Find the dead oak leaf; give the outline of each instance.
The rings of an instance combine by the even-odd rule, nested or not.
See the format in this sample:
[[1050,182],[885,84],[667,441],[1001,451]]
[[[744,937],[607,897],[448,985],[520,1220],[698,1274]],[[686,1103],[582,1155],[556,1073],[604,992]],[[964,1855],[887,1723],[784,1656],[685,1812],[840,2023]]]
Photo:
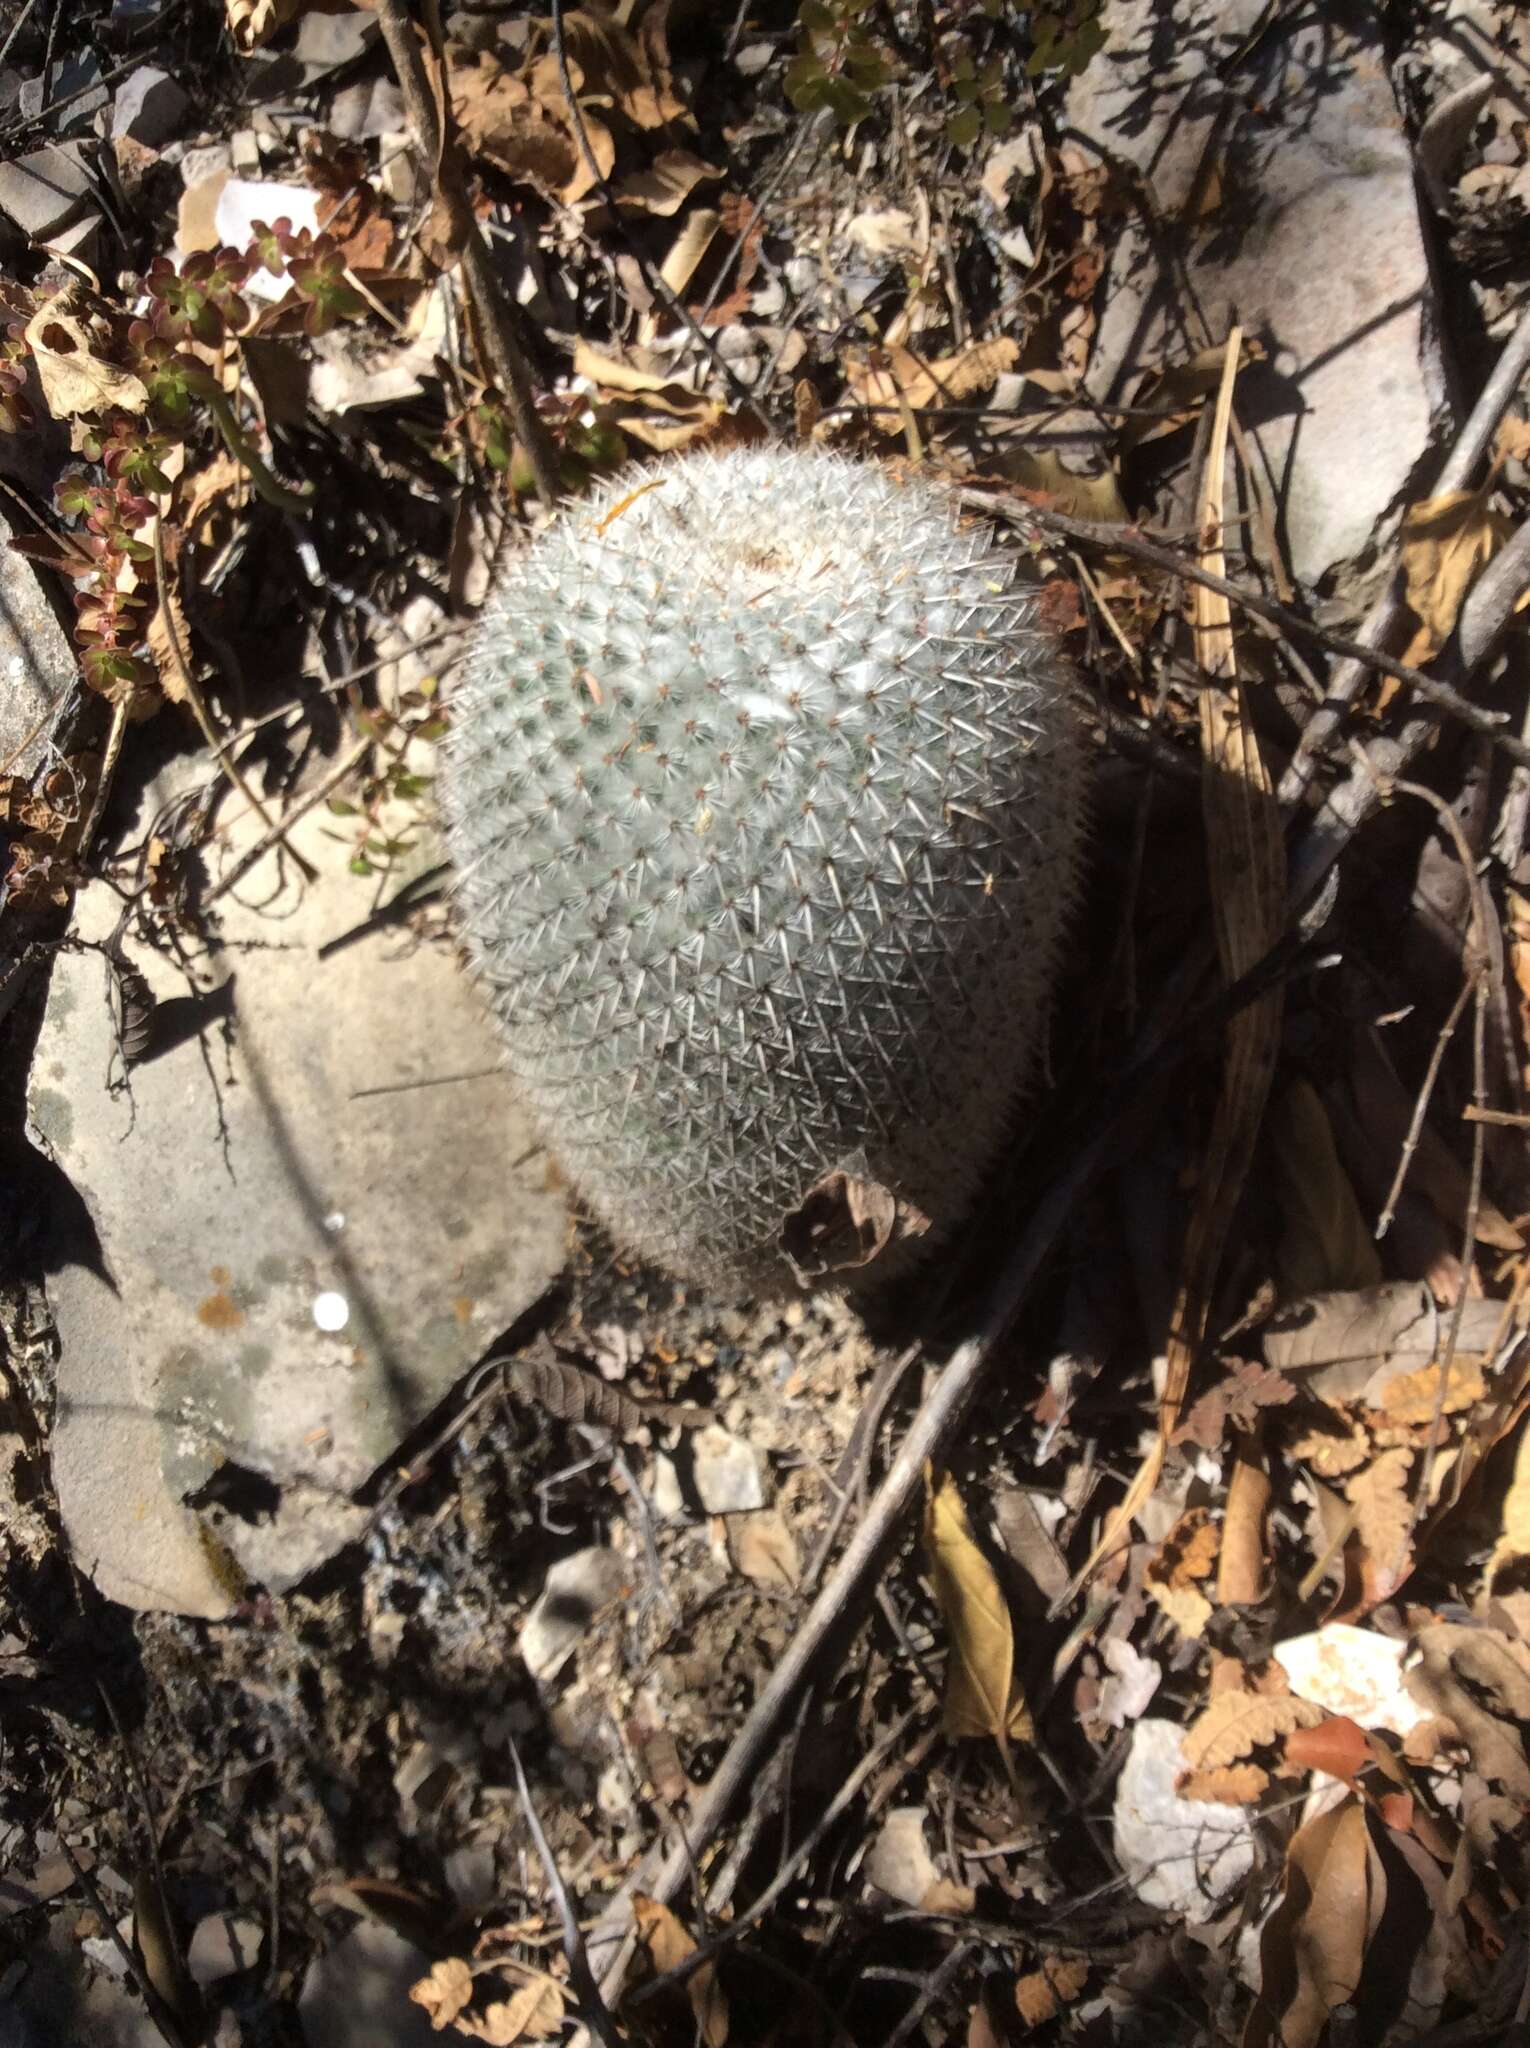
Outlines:
[[1442,1363],[1436,1363],[1415,1372],[1401,1374],[1385,1383],[1378,1406],[1390,1423],[1404,1425],[1428,1425],[1437,1414],[1450,1415],[1467,1411],[1483,1398],[1486,1388],[1482,1359],[1475,1356],[1458,1356],[1450,1361],[1450,1370],[1442,1391]]

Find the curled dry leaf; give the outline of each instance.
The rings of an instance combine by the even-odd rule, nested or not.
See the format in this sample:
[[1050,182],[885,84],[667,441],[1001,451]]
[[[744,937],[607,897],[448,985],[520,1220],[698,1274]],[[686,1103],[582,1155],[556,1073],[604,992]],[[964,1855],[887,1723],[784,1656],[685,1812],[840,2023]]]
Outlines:
[[1147,1591],[1184,1635],[1199,1638],[1213,1611],[1213,1602],[1203,1589],[1216,1570],[1220,1538],[1209,1509],[1201,1506],[1185,1513],[1169,1532],[1146,1571]]
[[1239,1364],[1226,1378],[1198,1399],[1175,1434],[1175,1442],[1193,1441],[1212,1451],[1222,1446],[1230,1429],[1252,1429],[1263,1410],[1288,1403],[1296,1397],[1296,1387],[1280,1373],[1247,1360]]
[[452,2025],[473,1999],[474,1980],[468,1963],[460,1957],[452,1957],[434,1962],[428,1976],[417,1981],[410,1987],[409,1998],[427,2012],[433,2028],[442,2029]]
[[1509,521],[1491,505],[1492,485],[1479,490],[1458,490],[1413,505],[1404,515],[1401,533],[1401,553],[1407,603],[1420,623],[1402,659],[1416,667],[1432,660],[1452,633],[1467,591],[1512,531]]
[[303,11],[305,0],[227,0],[227,18],[231,38],[239,54],[249,54],[261,48]]
[[[669,1907],[640,1892],[631,1899],[636,1936],[656,1976],[675,1968],[695,1952],[696,1943]],[[729,2032],[729,2008],[712,1963],[702,1963],[684,1982],[696,2028],[706,2048],[725,2048]]]
[[614,190],[619,206],[661,217],[674,215],[701,183],[716,181],[724,175],[723,171],[688,150],[674,149],[662,152],[647,168],[624,179]]
[[889,1246],[924,1234],[930,1226],[928,1217],[880,1183],[835,1169],[817,1181],[787,1218],[781,1229],[781,1247],[800,1283],[807,1287],[830,1273],[868,1268]]
[[1301,1827],[1288,1849],[1282,1899],[1261,1937],[1262,1991],[1245,2027],[1240,2048],[1318,2048],[1336,2007],[1348,2003],[1359,1990],[1367,1952],[1386,1905],[1386,1880],[1381,1861],[1371,1841],[1366,1813],[1359,1801],[1352,1798]]
[[1018,358],[1020,345],[1011,338],[1003,337],[971,345],[951,356],[925,360],[906,347],[895,346],[873,349],[867,358],[846,364],[846,381],[853,401],[873,411],[873,423],[884,431],[897,431],[902,423],[902,408],[931,409],[958,401],[990,387]]
[[482,2015],[464,2014],[454,2022],[458,2031],[488,2044],[488,2048],[518,2048],[518,2044],[549,2039],[562,2034],[566,2000],[562,1986],[552,1977],[539,1973],[515,1990],[510,1999],[489,2004]]
[[58,420],[116,409],[135,414],[142,413],[148,402],[148,388],[136,374],[109,361],[104,353],[105,339],[68,291],[42,307],[26,325],[25,335],[33,356],[43,398],[52,417]]
[[1089,1965],[1082,1957],[1050,1959],[1038,1969],[1020,1976],[1015,1987],[1015,2003],[1019,2016],[1027,2027],[1033,2028],[1045,2025],[1078,2000],[1088,1981]]
[[924,1541],[937,1597],[950,1636],[943,1718],[947,1735],[1034,1741],[1034,1728],[1027,1703],[1015,1684],[1013,1629],[1009,1609],[992,1566],[975,1541],[959,1491],[950,1475],[943,1474],[937,1487],[927,1471]]
[[1476,1628],[1440,1623],[1423,1629],[1418,1636],[1418,1661],[1404,1674],[1409,1691],[1429,1712],[1453,1720],[1469,1752],[1474,1768],[1485,1780],[1522,1802],[1530,1800],[1530,1762],[1526,1756],[1524,1730],[1530,1726],[1530,1649],[1492,1628]]
[[598,410],[602,421],[661,453],[675,450],[717,432],[725,412],[720,403],[705,397],[672,380],[668,373],[600,351],[581,341],[575,347],[573,371],[598,387]]
[[683,1427],[702,1427],[713,1419],[711,1411],[678,1404],[639,1401],[598,1376],[557,1358],[549,1343],[543,1343],[506,1363],[506,1382],[512,1394],[558,1420],[602,1424],[621,1436],[630,1436],[653,1422],[677,1423]]

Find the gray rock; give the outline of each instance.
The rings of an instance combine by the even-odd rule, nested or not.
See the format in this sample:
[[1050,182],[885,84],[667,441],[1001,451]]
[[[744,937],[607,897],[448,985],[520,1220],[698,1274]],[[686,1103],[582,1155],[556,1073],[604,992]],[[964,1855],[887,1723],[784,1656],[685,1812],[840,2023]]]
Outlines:
[[[195,969],[194,991],[157,956],[135,958],[157,995],[182,1009],[159,1013],[166,1049],[131,1070],[131,1097],[105,1089],[118,1052],[97,952],[60,954],[31,1076],[32,1130],[73,1182],[99,1234],[99,1253],[78,1246],[49,1281],[62,1347],[53,1458],[62,1515],[77,1559],[107,1595],[135,1607],[224,1615],[241,1593],[241,1570],[288,1585],[360,1528],[349,1497],[560,1268],[565,1215],[499,1065],[493,1034],[450,947],[377,927],[320,962],[318,947],[363,923],[371,905],[321,807],[293,831],[320,878],[307,888],[268,854],[216,907],[221,927]],[[184,1503],[226,1462],[286,1488],[271,1520],[250,1524],[227,1512],[213,1528]],[[116,924],[117,900],[98,886],[79,898],[75,933],[89,947]],[[217,855],[225,861],[259,831],[251,821],[231,823]]]
[[0,211],[33,240],[43,240],[91,210],[93,186],[86,146],[78,142],[51,145],[0,165]]
[[305,13],[300,21],[293,54],[304,69],[309,83],[317,76],[360,58],[380,33],[375,15],[354,9],[340,13]]
[[752,1447],[715,1423],[697,1431],[691,1441],[696,1494],[707,1513],[723,1514],[747,1512],[764,1507],[766,1500],[759,1461]]
[[44,115],[47,127],[59,137],[91,133],[97,116],[109,104],[110,94],[104,82],[101,64],[94,52],[85,49],[55,65],[45,81],[41,75],[28,79],[21,88],[18,111],[31,120]]
[[177,135],[192,103],[182,86],[164,70],[148,63],[137,68],[117,88],[111,131],[114,137],[127,137],[150,148],[161,148]]
[[1213,1918],[1223,1900],[1244,1882],[1255,1861],[1252,1815],[1240,1807],[1181,1799],[1174,1784],[1181,1767],[1182,1728],[1174,1722],[1149,1716],[1134,1725],[1128,1757],[1117,1784],[1113,1820],[1115,1858],[1138,1897],[1146,1904],[1181,1914],[1193,1924]]
[[265,1936],[263,1923],[249,1915],[214,1914],[204,1917],[196,1926],[187,1949],[186,1962],[188,1973],[196,1984],[204,1987],[231,1975],[250,1969],[259,1959]]
[[402,94],[395,82],[387,77],[353,83],[334,95],[327,124],[331,132],[342,139],[355,141],[400,133],[407,126]]
[[0,770],[29,775],[45,757],[46,732],[32,736],[54,707],[60,707],[76,675],[76,663],[67,636],[45,594],[33,564],[10,550],[9,543],[16,531],[0,511]]
[[439,2048],[441,2037],[433,2028],[423,2008],[408,1998],[410,1985],[429,1974],[430,1959],[402,1937],[377,1924],[363,1921],[310,1965],[299,2000],[299,2019],[309,2048],[379,2048]]
[[1264,14],[1257,0],[1123,0],[1112,10],[1108,45],[1069,90],[1068,124],[1110,160],[1138,169],[1150,187],[1157,224],[1150,235],[1133,213],[1102,238],[1107,265],[1098,300],[1103,309],[1085,381],[1097,399],[1117,400],[1143,369],[1184,360],[1202,345],[1202,324],[1219,341],[1235,317],[1274,346],[1271,365],[1238,383],[1240,413],[1260,448],[1262,473],[1280,482],[1280,506],[1296,578],[1312,584],[1384,542],[1444,402],[1444,378],[1429,323],[1435,295],[1419,224],[1414,168],[1389,81],[1385,42],[1373,9],[1297,22],[1288,36],[1247,43],[1236,102],[1229,101],[1218,66],[1246,44]]
[[546,1683],[565,1666],[599,1609],[618,1596],[626,1583],[627,1568],[614,1551],[596,1546],[577,1551],[555,1563],[548,1572],[542,1592],[523,1625],[518,1648],[531,1676]]

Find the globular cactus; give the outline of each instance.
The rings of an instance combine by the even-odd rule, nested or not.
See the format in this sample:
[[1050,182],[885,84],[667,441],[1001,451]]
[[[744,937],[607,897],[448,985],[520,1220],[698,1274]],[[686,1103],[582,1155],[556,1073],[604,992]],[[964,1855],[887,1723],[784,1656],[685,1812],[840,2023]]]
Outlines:
[[1036,1062],[1080,862],[1085,764],[1067,668],[1013,560],[936,485],[822,451],[749,450],[687,456],[621,477],[570,511],[510,566],[485,610],[455,700],[441,786],[464,930],[508,1042],[510,1065],[557,1156],[621,1243],[682,1275],[734,1287],[771,1288],[840,1264],[891,1273],[954,1226],[1012,1124],[1016,1097]]

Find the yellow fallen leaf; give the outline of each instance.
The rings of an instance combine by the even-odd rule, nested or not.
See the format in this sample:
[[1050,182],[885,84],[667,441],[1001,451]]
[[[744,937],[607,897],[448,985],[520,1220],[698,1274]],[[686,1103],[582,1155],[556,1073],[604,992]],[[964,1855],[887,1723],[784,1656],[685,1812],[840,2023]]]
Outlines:
[[[631,1899],[636,1934],[656,1975],[661,1975],[685,1961],[695,1951],[696,1943],[670,1908],[640,1892]],[[704,2048],[725,2048],[729,2031],[729,2008],[712,1963],[701,1964],[686,1980],[685,1989]]]
[[924,1540],[936,1594],[950,1637],[943,1721],[947,1735],[1033,1741],[1035,1732],[1027,1703],[1014,1682],[1014,1643],[1011,1617],[994,1569],[974,1540],[961,1497],[950,1474],[943,1474],[937,1489],[927,1471]]
[[1421,623],[1401,659],[1417,667],[1431,660],[1450,637],[1466,594],[1482,569],[1499,550],[1512,529],[1507,519],[1491,505],[1491,486],[1479,491],[1454,491],[1413,505],[1402,518],[1401,553],[1407,604]]

